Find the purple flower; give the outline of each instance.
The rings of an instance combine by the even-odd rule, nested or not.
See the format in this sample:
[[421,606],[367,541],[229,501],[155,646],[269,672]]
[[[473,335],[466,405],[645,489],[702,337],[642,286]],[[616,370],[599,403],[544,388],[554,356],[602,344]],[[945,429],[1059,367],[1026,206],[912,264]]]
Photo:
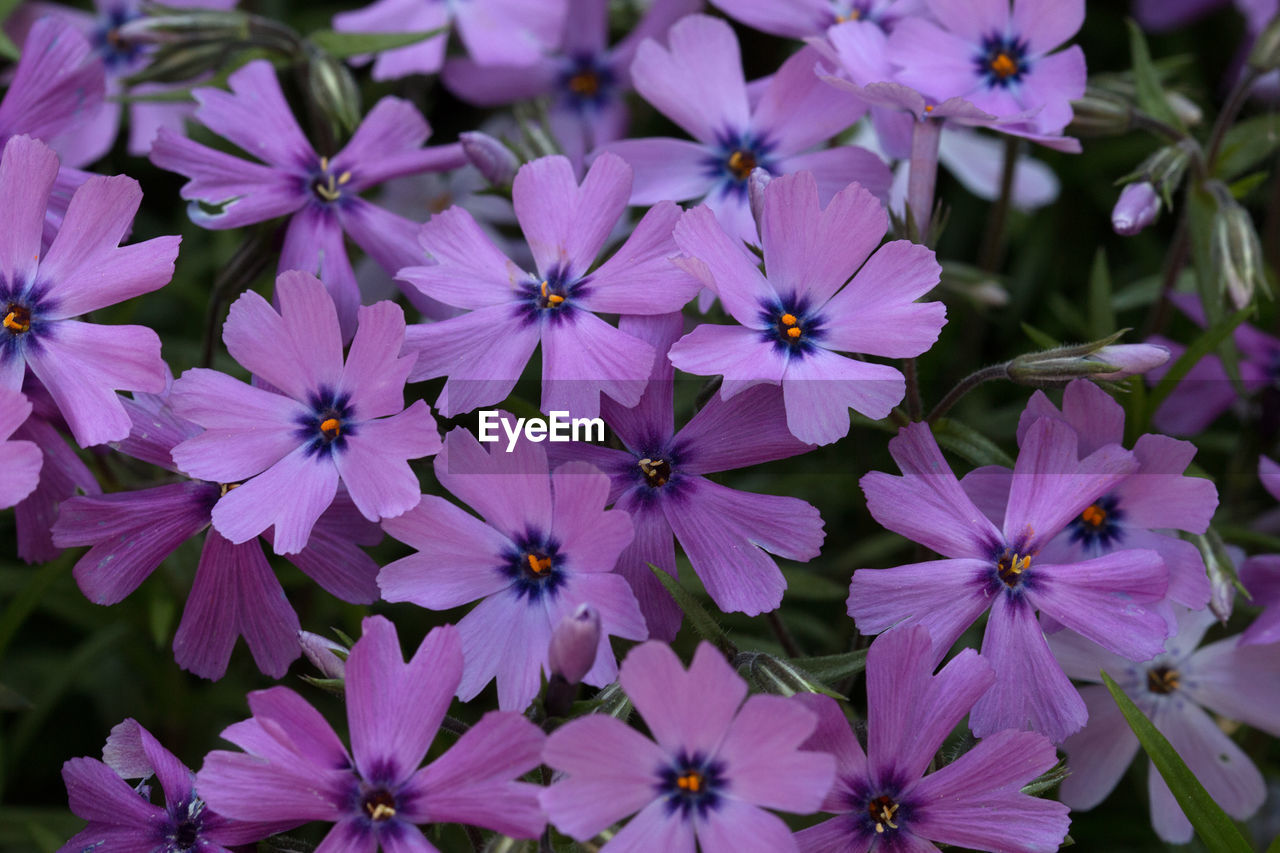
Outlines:
[[[1122,549],[1139,548],[1157,551],[1170,571],[1167,598],[1194,609],[1203,608],[1209,601],[1211,590],[1203,559],[1195,545],[1166,531],[1206,532],[1218,503],[1217,489],[1210,479],[1183,475],[1196,452],[1194,444],[1155,434],[1143,434],[1132,448],[1138,466],[1134,473],[1095,497],[1043,550],[1041,558],[1054,563],[1069,563],[1099,557]],[[1075,380],[1064,391],[1061,413],[1041,391],[1034,394],[1020,418],[1018,434],[1021,444],[1039,418],[1053,418],[1071,427],[1076,434],[1079,455],[1086,456],[1108,445],[1120,446],[1124,436],[1124,410],[1110,395],[1088,380]],[[998,518],[1003,514],[1013,474],[1007,469],[986,466],[968,474],[962,482],[967,493],[989,518]]]
[[1026,430],[1016,462],[1002,528],[992,523],[963,491],[925,424],[907,425],[888,445],[904,476],[873,472],[861,478],[870,513],[881,525],[941,554],[945,558],[882,570],[860,569],[853,574],[847,608],[863,634],[877,633],[902,622],[928,627],[938,659],[984,611],[991,609],[981,650],[996,672],[995,685],[974,705],[970,726],[979,738],[1004,729],[1032,728],[1059,742],[1085,724],[1085,705],[1052,656],[1034,612],[1039,611],[1125,657],[1141,661],[1159,653],[1169,629],[1162,614],[1154,607],[1165,595],[1169,574],[1159,554],[1150,550],[1120,550],[1086,561],[1061,564],[1040,557],[1041,550],[1100,496],[1114,488],[1139,467],[1134,455],[1117,445],[1104,446],[1080,460],[1076,431],[1056,418],[1039,418]]
[[1161,209],[1161,200],[1154,187],[1148,180],[1128,184],[1124,187],[1112,211],[1111,218],[1113,229],[1116,233],[1125,236],[1132,236],[1141,232],[1155,221]]
[[[1191,436],[1200,433],[1237,401],[1237,392],[1218,355],[1210,354],[1200,358],[1156,411],[1152,422],[1162,431],[1170,434]],[[1241,381],[1246,391],[1254,393],[1280,377],[1280,339],[1268,334],[1249,324],[1241,323],[1232,335],[1240,355],[1239,368]],[[1172,304],[1203,328],[1207,326],[1204,312],[1196,295],[1191,293],[1175,293],[1168,296]],[[1151,384],[1157,383],[1185,351],[1186,346],[1157,336],[1148,343],[1160,344],[1170,350],[1171,356],[1167,367],[1154,369],[1146,375]]]
[[640,45],[630,72],[637,92],[697,141],[664,138],[624,140],[604,147],[626,159],[636,171],[636,184],[630,199],[634,205],[651,205],[663,200],[704,200],[733,238],[758,243],[747,195],[747,177],[758,166],[776,176],[806,169],[814,173],[824,202],[853,181],[861,184],[878,197],[886,199],[891,179],[888,168],[875,154],[856,146],[817,147],[848,127],[866,111],[863,103],[824,84],[815,74],[820,55],[808,47],[786,61],[754,100],[748,96],[737,39],[727,22],[703,15],[688,15],[668,31],[669,49],[649,40]]
[[413,358],[401,356],[405,328],[401,309],[389,301],[359,308],[359,325],[344,364],[337,311],[323,283],[307,273],[290,271],[277,277],[278,314],[258,293],[246,292],[232,305],[222,336],[232,357],[272,389],[250,385],[213,370],[192,368],[173,384],[172,403],[175,412],[206,430],[172,448],[173,462],[187,475],[214,483],[231,484],[212,509],[213,526],[232,543],[246,542],[274,525],[273,547],[277,554],[296,554],[306,546],[315,521],[333,501],[340,481],[363,516],[371,521],[400,515],[418,503],[419,483],[407,461],[437,452],[441,444],[430,410],[421,399],[404,409],[403,389]]
[[623,663],[619,681],[652,734],[653,741],[615,718],[593,714],[569,722],[549,736],[542,760],[567,775],[542,793],[539,800],[554,826],[582,842],[626,816],[639,813],[603,846],[604,853],[657,850],[693,853],[696,839],[703,853],[734,853],[741,850],[796,851],[796,840],[784,822],[764,809],[808,814],[817,808],[833,782],[832,756],[800,748],[816,724],[815,716],[796,699],[769,695],[747,696],[747,685],[711,644],[700,643],[687,672],[668,645],[650,641],[630,651]]
[[[603,417],[623,442],[624,451],[587,444],[563,445],[563,458],[587,461],[609,474],[614,507],[630,513],[637,535],[618,560],[617,571],[629,580],[653,637],[672,641],[681,623],[681,611],[648,566],[653,564],[675,577],[676,563],[673,535],[679,542],[718,609],[756,614],[779,607],[787,582],[770,553],[799,561],[817,557],[824,537],[822,518],[814,506],[795,498],[747,493],[715,483],[705,475],[798,455],[812,449],[789,433],[780,390],[767,386],[752,387],[726,401],[716,394],[682,429],[674,429],[673,369],[669,359],[660,356],[640,404],[631,410],[607,401],[602,408]],[[624,317],[619,327],[653,344],[663,355],[684,329],[680,314],[650,318]]]
[[970,649],[963,650],[934,676],[930,636],[921,626],[893,628],[872,642],[867,659],[868,743],[865,753],[838,704],[826,696],[805,693],[797,698],[818,715],[819,725],[804,747],[833,754],[837,762],[836,782],[822,808],[838,816],[796,834],[800,849],[806,853],[866,853],[870,851],[934,851],[933,841],[979,850],[1055,853],[1070,825],[1065,805],[1024,794],[1019,789],[1057,763],[1057,753],[1048,739],[1033,732],[1003,730],[990,735],[965,754],[935,772],[925,775],[940,745],[995,679],[989,664]]
[[675,230],[676,242],[691,259],[680,262],[716,292],[738,326],[702,325],[671,346],[670,357],[677,369],[700,375],[724,375],[721,395],[727,399],[756,384],[782,385],[789,429],[801,442],[828,444],[848,434],[850,407],[872,419],[884,418],[905,395],[905,380],[897,369],[839,356],[837,352],[866,353],[883,357],[910,358],[925,352],[936,340],[946,316],[942,302],[915,303],[939,282],[940,268],[931,249],[905,241],[893,241],[876,250],[889,224],[886,212],[866,190],[856,185],[840,190],[823,210],[813,174],[804,172],[772,180],[765,189],[762,228],[765,275],[758,271],[756,258],[721,228],[706,206],[685,213]]
[[75,320],[78,316],[157,289],[171,280],[180,237],[161,237],[125,247],[119,246],[143,197],[137,181],[125,176],[92,177],[75,191],[61,227],[46,254],[41,251],[46,207],[59,169],[57,156],[43,143],[22,135],[7,141],[0,164],[0,197],[5,198],[6,224],[0,235],[0,388],[20,389],[28,366],[50,394],[82,448],[126,437],[130,422],[115,392],[119,390],[158,392],[164,388],[166,373],[156,332],[141,326],[103,326]]
[[[204,678],[219,679],[225,673],[237,636],[243,636],[260,671],[281,678],[299,654],[299,620],[256,539],[234,545],[214,530],[208,530],[187,601],[172,644],[178,665]],[[131,594],[179,545],[205,531],[224,488],[215,482],[182,481],[139,490],[65,500],[53,529],[53,540],[61,547],[91,546],[76,564],[72,574],[85,596],[99,605],[113,605]],[[381,530],[362,519],[346,494],[340,491],[333,505],[318,519],[305,548],[287,558],[330,593],[352,604],[376,601],[376,563],[358,547],[378,544]],[[176,445],[202,432],[198,426],[175,415],[165,397],[140,396],[123,402],[134,424],[130,437],[117,445],[121,453],[174,471],[170,453]]]
[[[274,818],[259,822],[234,821],[207,807],[194,785],[194,774],[135,720],[127,719],[113,728],[103,751],[104,761],[83,757],[65,761],[62,771],[72,812],[90,823],[58,849],[60,853],[83,853],[87,851],[148,851],[152,853],[230,853],[229,847],[251,844],[288,827]],[[136,789],[124,780],[134,778],[143,779],[154,775],[163,789],[165,804],[161,807],[150,802],[150,786],[141,783]]]
[[435,405],[447,417],[503,400],[510,392],[538,344],[542,343],[542,409],[570,411],[575,417],[596,417],[601,392],[625,405],[637,404],[655,356],[652,346],[609,325],[594,313],[655,314],[678,310],[695,295],[699,282],[668,261],[679,252],[670,235],[681,208],[667,200],[649,210],[623,245],[594,271],[591,267],[617,221],[623,216],[631,186],[631,169],[615,155],[597,157],[580,186],[566,157],[541,157],[519,169],[513,185],[514,211],[535,258],[537,275],[527,273],[500,252],[466,211],[454,208],[434,216],[422,227],[420,241],[437,263],[403,270],[400,277],[434,299],[471,310],[460,317],[410,328],[406,350],[419,356],[409,380],[449,377]]
[[582,680],[593,686],[607,685],[616,676],[616,662],[609,640],[610,634],[637,641],[647,637],[643,616],[625,579],[610,571],[634,534],[626,512],[604,509],[609,489],[609,478],[585,463],[566,463],[550,473],[543,445],[520,440],[510,453],[496,446],[489,453],[464,427],[451,430],[434,465],[439,484],[481,514],[482,521],[440,497],[424,495],[419,506],[400,518],[383,521],[384,530],[419,552],[384,566],[377,580],[386,601],[406,601],[441,611],[483,598],[457,625],[467,660],[457,696],[467,702],[496,677],[499,708],[523,711],[538,693],[542,673],[548,670],[548,648],[553,628],[585,601],[600,614],[601,631],[594,665]]
[[394,97],[383,98],[372,108],[346,146],[334,155],[320,156],[308,142],[286,102],[271,64],[255,60],[229,76],[230,91],[201,87],[192,91],[200,105],[195,116],[207,127],[263,162],[257,163],[206,147],[166,128],[160,131],[150,157],[157,166],[189,177],[181,196],[192,201],[188,215],[205,228],[228,229],[291,214],[277,270],[303,270],[320,276],[332,292],[346,341],[354,330],[360,297],[343,238],[345,233],[389,272],[423,261],[415,240],[419,225],[359,198],[361,193],[389,179],[410,174],[454,168],[467,162],[460,146],[421,147],[432,131],[411,103]]
[[[1111,792],[1138,751],[1138,742],[1105,686],[1098,685],[1100,670],[1107,672],[1162,732],[1215,801],[1231,816],[1242,819],[1256,812],[1267,794],[1262,776],[1246,754],[1203,709],[1280,736],[1280,662],[1275,647],[1241,645],[1232,637],[1195,649],[1215,617],[1210,611],[1182,611],[1178,617],[1178,630],[1160,655],[1140,665],[1118,657],[1072,632],[1060,632],[1049,639],[1053,652],[1071,678],[1095,683],[1081,691],[1089,712],[1089,725],[1063,743],[1071,772],[1060,787],[1060,798],[1073,809],[1086,810],[1098,804]],[[1158,836],[1171,843],[1188,843],[1193,829],[1162,777],[1149,766],[1148,787],[1152,822]]]
[[888,40],[889,59],[898,69],[895,80],[938,99],[965,98],[981,110],[999,117],[1025,117],[1032,129],[1044,134],[1058,133],[1072,118],[1071,101],[1083,96],[1086,74],[1084,55],[1078,45],[1054,54],[1049,52],[1076,33],[1084,19],[1084,0],[1014,0],[1011,13],[1009,0],[980,0],[962,5],[939,0],[926,2],[934,20],[914,16],[898,22]]
[[579,169],[586,154],[598,146],[625,137],[629,115],[623,95],[631,88],[629,69],[638,47],[647,37],[661,40],[674,21],[701,8],[702,0],[655,0],[625,38],[612,48],[608,47],[609,4],[600,0],[568,0],[568,12],[556,43],[530,62],[516,63],[507,58],[499,65],[477,57],[448,60],[441,79],[454,94],[470,103],[491,107],[544,96],[552,98],[548,116],[551,129],[566,154]]
[[32,441],[11,438],[32,413],[32,404],[21,392],[0,388],[0,457],[3,461],[4,478],[0,482],[0,509],[7,509],[26,499],[35,489],[39,481],[43,455],[38,445]]
[[[1241,644],[1264,644],[1280,642],[1280,554],[1266,554],[1252,557],[1244,561],[1240,571],[1240,580],[1252,596],[1250,604],[1264,610],[1241,636]],[[1263,486],[1272,497],[1280,502],[1280,465],[1265,456],[1259,456],[1258,475]]]
[[[61,26],[74,28],[87,42],[93,72],[99,81],[105,79],[106,100],[98,98],[85,110],[76,130],[63,128],[55,135],[32,134],[45,138],[67,164],[83,166],[97,161],[109,152],[117,137],[124,107],[119,98],[126,94],[125,78],[143,69],[150,60],[151,51],[122,33],[122,28],[143,16],[143,3],[139,0],[94,0],[94,13],[49,2],[27,3],[19,6],[7,28],[20,33],[30,27],[32,33],[46,21],[56,20]],[[128,153],[139,156],[146,155],[159,128],[166,127],[181,133],[184,119],[193,112],[187,103],[138,101],[129,105],[129,124]],[[166,6],[188,9],[231,9],[236,0],[176,0]],[[142,84],[128,89],[131,94],[152,94],[176,88],[157,84]]]
[[393,79],[416,73],[433,74],[442,67],[450,27],[456,25],[461,40],[469,55],[479,64],[524,66],[537,61],[548,46],[555,43],[568,9],[568,0],[473,0],[461,3],[444,0],[379,0],[363,8],[334,15],[333,28],[340,32],[390,32],[395,33],[422,32],[444,28],[445,32],[419,43],[378,53],[371,73],[375,80]]
[[461,677],[463,656],[457,629],[447,625],[432,629],[408,663],[403,661],[395,626],[381,616],[365,618],[362,638],[354,644],[346,664],[345,692],[351,747],[349,753],[322,715],[291,690],[280,686],[248,694],[253,717],[224,729],[223,736],[245,752],[212,751],[197,776],[198,787],[213,809],[238,819],[284,821],[293,827],[312,820],[336,823],[320,847],[334,851],[433,850],[418,827],[425,823],[461,823],[485,827],[519,839],[536,837],[546,823],[536,801],[537,786],[516,780],[537,766],[545,737],[539,729],[517,713],[489,712],[440,756],[420,769]]
[[95,477],[65,438],[66,426],[47,390],[29,374],[23,385],[23,392],[33,406],[32,414],[13,432],[13,439],[33,442],[40,450],[42,457],[39,481],[32,493],[13,508],[17,537],[17,551],[20,558],[29,563],[47,562],[56,558],[62,550],[53,543],[51,529],[59,515],[61,504],[79,492],[89,495],[101,494],[101,489]]
[[923,0],[796,0],[780,3],[775,0],[711,0],[711,4],[729,16],[755,29],[781,36],[801,40],[824,35],[830,28],[846,22],[862,22],[887,31],[900,18],[919,12]]

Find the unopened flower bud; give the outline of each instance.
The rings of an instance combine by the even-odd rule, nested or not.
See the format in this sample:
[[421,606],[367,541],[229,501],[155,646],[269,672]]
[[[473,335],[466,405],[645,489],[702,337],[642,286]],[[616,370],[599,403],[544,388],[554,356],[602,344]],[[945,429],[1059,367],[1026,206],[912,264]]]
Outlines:
[[1159,196],[1151,183],[1143,181],[1126,185],[1123,189],[1112,211],[1111,218],[1114,231],[1120,235],[1131,236],[1140,232],[1155,221],[1160,211],[1161,203]]
[[459,138],[464,152],[470,162],[490,184],[496,187],[507,187],[512,183],[520,162],[513,152],[502,142],[490,135],[479,131],[470,131],[459,134]]
[[1248,58],[1248,64],[1259,71],[1268,72],[1280,68],[1280,14],[1274,14],[1267,25],[1258,35],[1250,51]]
[[1039,386],[1063,385],[1076,378],[1110,381],[1145,372],[1166,362],[1170,356],[1169,350],[1161,346],[1149,344],[1118,345],[1114,343],[1123,334],[1123,330],[1104,339],[1083,344],[1060,347],[1041,352],[1020,355],[1009,362],[1006,369],[1009,379],[1020,384]]
[[1065,132],[1075,136],[1106,136],[1123,134],[1131,128],[1134,112],[1133,100],[1118,93],[1096,86],[1089,86],[1081,99],[1071,102],[1073,113],[1071,123]]
[[1189,127],[1199,125],[1203,119],[1203,112],[1197,104],[1189,98],[1178,92],[1166,92],[1166,101],[1174,113],[1183,124]]
[[826,692],[824,687],[811,676],[788,662],[764,653],[756,653],[747,664],[747,676],[763,692],[772,693],[784,696],[790,696],[800,693],[819,693]]
[[305,631],[299,631],[299,639],[303,653],[312,664],[327,679],[341,680],[345,678],[345,659],[349,650],[340,644],[313,633]]
[[1213,267],[1219,282],[1236,308],[1242,308],[1249,304],[1259,286],[1265,290],[1267,285],[1263,271],[1263,257],[1261,243],[1248,211],[1231,197],[1219,197],[1219,207],[1213,224],[1212,247]]
[[756,224],[758,233],[763,234],[762,220],[764,205],[764,189],[772,179],[772,175],[764,168],[756,167],[750,173],[747,180],[748,194],[750,209]]
[[599,613],[589,604],[583,603],[571,614],[563,618],[553,630],[548,651],[548,667],[553,676],[557,676],[570,684],[578,684],[594,664],[601,634],[601,623]]
[[126,81],[129,86],[147,82],[162,83],[181,83],[207,74],[225,65],[227,50],[226,45],[215,42],[197,42],[185,43],[181,42],[164,46],[154,54],[151,62],[144,68],[128,77]]
[[361,106],[360,95],[353,77],[346,64],[327,54],[319,51],[312,51],[308,57],[307,96],[333,123],[337,129],[348,133],[354,130],[361,121]]

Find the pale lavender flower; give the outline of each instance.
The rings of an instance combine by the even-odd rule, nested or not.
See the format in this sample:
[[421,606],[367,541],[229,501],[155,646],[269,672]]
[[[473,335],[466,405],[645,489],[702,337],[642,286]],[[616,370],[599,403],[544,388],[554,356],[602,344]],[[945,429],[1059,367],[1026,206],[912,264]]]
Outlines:
[[1125,236],[1132,236],[1141,232],[1155,221],[1161,209],[1161,201],[1154,186],[1148,180],[1127,184],[1123,189],[1112,211],[1111,218],[1113,229],[1116,233]]
[[32,413],[32,403],[19,391],[0,388],[0,457],[3,461],[4,476],[0,483],[0,509],[7,509],[26,499],[35,489],[38,483],[43,462],[43,455],[38,445],[32,441],[13,438],[15,432],[19,429]]

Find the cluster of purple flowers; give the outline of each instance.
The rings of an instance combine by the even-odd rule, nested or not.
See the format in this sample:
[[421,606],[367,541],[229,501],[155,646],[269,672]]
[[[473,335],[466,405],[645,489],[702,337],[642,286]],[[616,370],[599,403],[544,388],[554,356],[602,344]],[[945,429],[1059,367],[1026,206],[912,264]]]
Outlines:
[[[187,180],[180,191],[195,225],[216,231],[276,222],[280,244],[270,299],[248,288],[230,304],[220,338],[238,373],[166,362],[152,328],[94,323],[89,315],[165,287],[174,275],[178,236],[128,242],[143,192],[133,178],[84,173],[115,143],[127,81],[157,56],[138,4],[102,2],[97,19],[28,4],[10,27],[25,47],[0,108],[0,508],[15,507],[18,554],[33,563],[85,545],[72,574],[86,598],[102,606],[122,602],[188,540],[204,539],[172,648],[177,665],[208,680],[224,676],[240,636],[262,674],[279,679],[304,651],[345,695],[348,742],[309,700],[281,685],[248,694],[249,717],[222,732],[240,751],[213,750],[195,774],[132,718],[113,728],[101,760],[74,757],[62,768],[72,811],[89,823],[61,851],[224,851],[320,821],[323,851],[433,851],[441,823],[551,843],[553,832],[607,851],[932,851],[937,843],[993,851],[1055,851],[1067,835],[1070,811],[1102,803],[1137,753],[1138,741],[1097,683],[1104,669],[1141,707],[1231,816],[1250,817],[1267,796],[1261,772],[1206,710],[1280,737],[1280,554],[1243,559],[1238,578],[1261,614],[1243,633],[1198,647],[1214,619],[1230,615],[1232,577],[1206,555],[1219,489],[1193,465],[1196,445],[1162,433],[1191,437],[1278,373],[1280,341],[1246,324],[1233,331],[1238,361],[1222,352],[1185,365],[1179,342],[1065,347],[1003,364],[1003,378],[1062,389],[1060,407],[1038,390],[1021,411],[1012,466],[980,465],[959,478],[942,452],[943,421],[921,412],[915,360],[931,356],[949,318],[934,241],[936,172],[947,130],[962,146],[976,127],[1072,153],[1081,148],[1066,132],[1087,77],[1082,49],[1064,45],[1084,23],[1084,0],[712,0],[741,24],[803,43],[768,77],[748,83],[736,31],[693,0],[654,0],[628,35],[612,45],[605,0],[384,0],[334,18],[336,32],[434,32],[423,40],[354,58],[380,80],[435,73],[455,96],[481,107],[544,99],[543,157],[482,134],[428,148],[431,126],[409,99],[382,97],[341,143],[307,136],[272,63],[260,58],[190,89],[193,104],[133,103],[128,150]],[[686,668],[672,647],[689,606],[676,579],[682,559],[720,612],[778,619],[789,581],[777,560],[814,561],[827,535],[819,509],[798,497],[732,489],[714,476],[837,446],[860,421],[892,422],[888,449],[902,476],[874,470],[860,479],[869,516],[918,548],[915,561],[888,569],[849,565],[847,611],[865,646],[866,726],[793,660],[786,667],[806,689],[748,692],[749,653],[704,641]],[[316,643],[289,602],[268,554],[282,556],[340,601],[465,611],[429,632],[406,663],[395,624],[374,614],[350,648]],[[378,186],[405,193],[406,179],[478,171],[506,230],[464,200],[414,218],[362,197]],[[606,425],[613,440],[541,443],[516,413],[533,408],[515,392],[537,356],[541,412]],[[1142,372],[1132,385],[1182,375],[1150,417],[1135,425],[1105,384]],[[1152,825],[1163,840],[1189,841],[1193,827],[1155,770],[1149,774]],[[66,439],[153,468],[151,480],[103,484]],[[627,138],[630,90],[690,138]],[[348,236],[416,312],[363,295]],[[1117,229],[1132,234],[1155,218],[1146,189],[1134,189],[1117,209]],[[708,379],[695,413],[677,426],[677,372]],[[1061,748],[1071,772],[1055,801],[1023,790],[1057,764]],[[439,422],[491,407],[502,441]],[[456,721],[448,712],[483,695],[494,681],[497,710]],[[1198,326],[1212,325],[1198,297],[1164,294]],[[1280,500],[1280,466],[1263,456],[1258,479]],[[383,565],[366,552],[387,534],[405,547]],[[1152,25],[1172,25],[1197,3],[1172,13],[1137,4]],[[198,126],[240,149],[241,157],[196,140]],[[405,386],[442,379],[433,407]],[[964,754],[940,750],[964,720]],[[778,814],[825,816],[798,831]],[[230,10],[232,2],[189,0],[189,10]],[[600,690],[573,705],[580,681]]]

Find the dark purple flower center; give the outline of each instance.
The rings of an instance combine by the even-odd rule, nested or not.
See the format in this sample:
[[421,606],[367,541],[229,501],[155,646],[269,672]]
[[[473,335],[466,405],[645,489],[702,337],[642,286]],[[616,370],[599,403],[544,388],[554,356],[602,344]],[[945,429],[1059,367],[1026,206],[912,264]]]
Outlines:
[[339,200],[343,194],[343,188],[351,181],[352,175],[350,171],[344,171],[339,174],[334,174],[328,157],[321,157],[317,169],[313,174],[310,180],[310,189],[315,198],[323,204],[330,204]]
[[899,804],[887,795],[882,795],[868,802],[867,810],[870,818],[874,825],[874,829],[877,834],[883,834],[887,829],[892,830],[900,829],[895,821],[900,808]]
[[1006,548],[997,559],[996,566],[997,575],[1006,586],[1014,588],[1020,585],[1025,579],[1024,575],[1031,566],[1032,562],[1032,555],[1028,553],[1024,554],[1010,548]]
[[596,55],[579,55],[570,58],[567,65],[560,75],[559,81],[564,100],[570,107],[580,112],[598,109],[612,100],[616,87],[616,79],[611,69]]
[[299,428],[295,433],[306,445],[308,455],[318,454],[326,455],[345,448],[347,438],[355,434],[354,411],[348,394],[338,394],[331,389],[323,388],[309,400],[311,414],[298,419]]
[[32,292],[28,289],[11,289],[0,281],[0,363],[28,348],[39,346],[40,334],[47,321],[41,319],[56,307],[52,300],[43,299],[39,292]]
[[1150,668],[1147,673],[1147,687],[1150,692],[1161,695],[1171,694],[1180,688],[1180,672],[1175,668],[1165,665],[1161,665]]
[[396,816],[396,800],[394,794],[384,787],[374,787],[365,792],[361,800],[361,812],[370,820],[379,824]]
[[658,488],[664,486],[670,480],[672,469],[670,462],[664,459],[654,459],[646,457],[638,460],[638,465],[647,485],[652,488]]
[[891,840],[909,824],[914,809],[913,804],[901,795],[901,784],[894,780],[873,787],[866,778],[846,777],[837,781],[837,790],[844,788],[842,798],[848,809],[848,818],[852,824],[853,833],[859,836],[886,837],[884,843],[892,844]]
[[717,807],[722,793],[727,786],[723,765],[698,753],[691,756],[682,751],[673,763],[659,768],[658,773],[659,780],[658,789],[661,795],[665,796],[668,815],[678,812],[685,817],[696,811],[700,817]]
[[575,309],[573,303],[575,297],[580,298],[589,292],[587,285],[589,278],[574,278],[566,268],[558,267],[550,271],[546,278],[541,280],[531,279],[519,285],[530,320],[544,318],[553,323],[560,322],[570,316]]
[[764,327],[763,332],[765,339],[773,343],[776,350],[785,351],[793,355],[802,355],[813,351],[815,343],[824,338],[824,320],[818,312],[810,309],[806,299],[793,297],[786,297],[769,303],[762,303],[759,316]]
[[143,46],[122,36],[120,29],[126,24],[142,16],[140,11],[123,7],[118,7],[109,11],[99,19],[97,27],[92,36],[93,45],[103,60],[108,72],[118,72],[128,68],[140,57],[143,51]]
[[3,328],[11,334],[16,335],[24,334],[30,330],[32,319],[30,310],[26,307],[15,302],[10,302],[5,309],[5,315],[2,322]]
[[528,597],[531,602],[540,600],[544,596],[554,595],[566,578],[562,567],[563,559],[558,541],[541,532],[530,530],[514,540],[514,547],[505,554],[506,562],[500,569],[505,575],[513,580],[513,586],[518,598]]
[[1087,507],[1068,526],[1070,542],[1081,544],[1086,550],[1094,554],[1107,553],[1120,543],[1124,537],[1122,522],[1126,514],[1119,507],[1117,497],[1107,494]]
[[1029,62],[1027,58],[1027,45],[1025,41],[1011,36],[1001,36],[993,33],[983,39],[981,50],[974,60],[977,72],[988,87],[997,87],[1006,88],[1021,81],[1023,75],[1029,71]]
[[166,853],[184,853],[198,848],[203,827],[203,815],[206,803],[198,797],[193,796],[188,800],[169,808],[169,822],[164,826],[163,835],[164,845],[161,849]]
[[754,169],[758,167],[772,171],[772,164],[768,155],[773,146],[764,140],[755,139],[748,134],[724,133],[718,135],[716,151],[704,161],[707,175],[718,182],[723,195],[735,194],[745,199],[747,191],[747,180]]

